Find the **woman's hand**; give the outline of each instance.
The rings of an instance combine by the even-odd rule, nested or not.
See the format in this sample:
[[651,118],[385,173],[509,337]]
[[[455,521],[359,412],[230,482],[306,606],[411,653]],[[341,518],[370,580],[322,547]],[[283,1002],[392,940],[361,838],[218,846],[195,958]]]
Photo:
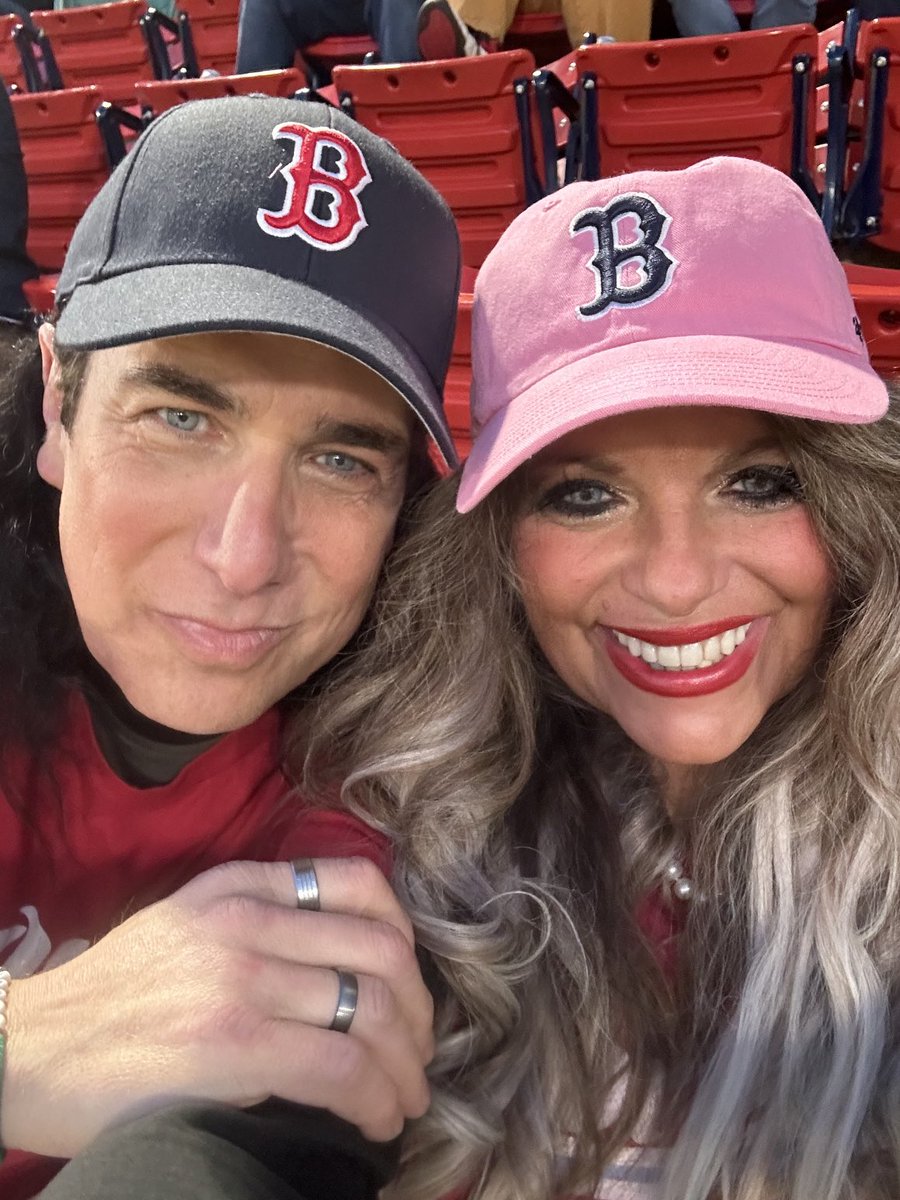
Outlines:
[[[289,864],[229,863],[200,875],[169,898],[137,913],[76,959],[45,973],[11,983],[6,1071],[0,1112],[0,1145],[70,1158],[107,1126],[180,1097],[210,1099],[246,1107],[273,1095],[326,1108],[356,1125],[372,1140],[388,1140],[399,1133],[405,1118],[422,1115],[430,1099],[424,1071],[433,1053],[432,1002],[418,969],[411,926],[380,870],[365,858],[315,860],[322,911],[299,910]],[[356,973],[360,982],[357,1009],[348,1033],[328,1031],[339,999],[336,967]]]

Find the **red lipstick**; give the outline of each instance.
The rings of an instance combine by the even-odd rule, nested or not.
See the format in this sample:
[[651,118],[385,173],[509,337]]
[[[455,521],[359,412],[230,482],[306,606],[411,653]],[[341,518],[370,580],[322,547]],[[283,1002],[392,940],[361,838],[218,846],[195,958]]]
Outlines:
[[[617,641],[609,629],[603,627],[603,642],[612,663],[628,682],[646,692],[669,698],[687,698],[703,696],[727,688],[742,678],[749,668],[761,643],[768,623],[766,619],[738,619],[736,624],[751,624],[745,639],[732,653],[713,666],[691,670],[668,671],[656,669],[639,657],[635,657]],[[685,644],[713,636],[736,626],[719,622],[714,625],[698,626],[690,630],[665,632],[679,634],[660,641],[660,630],[648,636],[651,631],[636,633],[616,627],[617,631],[659,645]],[[698,635],[697,630],[710,630]]]

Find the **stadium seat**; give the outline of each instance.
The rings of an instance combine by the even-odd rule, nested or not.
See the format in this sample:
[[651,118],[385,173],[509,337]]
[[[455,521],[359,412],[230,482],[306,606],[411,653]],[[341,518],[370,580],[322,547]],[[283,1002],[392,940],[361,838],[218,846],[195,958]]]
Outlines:
[[531,13],[517,12],[508,29],[502,44],[502,49],[529,49],[538,64],[543,64],[566,54],[570,46],[565,24],[560,12],[539,12]]
[[582,109],[577,170],[580,178],[599,178],[644,169],[679,169],[711,155],[730,154],[765,162],[792,176],[816,204],[819,198],[812,177],[814,66],[818,50],[816,30],[811,26],[792,27],[720,36],[638,43],[585,45],[575,52],[576,94],[580,94]]
[[22,61],[17,44],[13,37],[13,30],[19,23],[19,18],[14,15],[0,16],[0,79],[8,88],[14,85],[17,90],[31,90],[27,87]]
[[60,270],[75,225],[109,174],[110,164],[95,115],[101,101],[100,88],[88,87],[60,91],[14,95],[11,99],[21,145],[28,186],[29,210],[28,251],[42,273]]
[[55,11],[36,11],[32,14],[35,25],[48,37],[59,72],[59,84],[68,88],[98,86],[105,100],[124,106],[135,104],[134,81],[154,77],[154,66],[140,22],[145,10],[144,0],[115,0],[115,2]]
[[843,263],[873,366],[882,374],[897,376],[900,372],[900,270]]
[[137,100],[144,114],[155,116],[188,100],[217,98],[227,96],[261,93],[272,96],[289,97],[308,84],[300,69],[292,69],[241,75],[207,77],[143,82],[136,85]]
[[864,76],[864,127],[857,171],[852,162],[848,165],[846,198],[841,209],[840,232],[849,239],[869,238],[875,245],[895,252],[900,251],[900,17],[863,22],[857,43],[857,66]]
[[444,403],[449,426],[460,458],[466,457],[471,447],[470,394],[471,372],[471,329],[473,298],[471,290],[460,292],[457,311],[457,322],[450,363],[444,390]]
[[310,44],[298,51],[297,59],[298,65],[302,65],[310,79],[313,86],[317,88],[327,85],[331,78],[334,67],[340,64],[354,65],[363,63],[369,55],[378,55],[378,44],[366,34],[356,36],[332,36]]
[[393,66],[336,67],[332,76],[342,107],[364,125],[392,142],[444,196],[456,216],[463,248],[463,262],[476,268],[514,217],[543,193],[535,165],[535,131],[529,106],[529,80],[535,66],[533,56],[525,49],[469,58]]
[[185,73],[193,77],[199,76],[204,69],[214,70],[223,75],[233,75],[235,68],[238,28],[239,0],[178,0],[178,23]]

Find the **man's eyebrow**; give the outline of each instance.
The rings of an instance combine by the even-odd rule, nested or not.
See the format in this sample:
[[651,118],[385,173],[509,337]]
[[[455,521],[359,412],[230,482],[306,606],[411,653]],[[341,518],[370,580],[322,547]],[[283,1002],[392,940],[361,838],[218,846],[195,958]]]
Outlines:
[[152,363],[129,368],[123,375],[124,382],[148,385],[166,392],[183,400],[189,401],[214,411],[239,417],[246,415],[246,406],[231,394],[180,368],[165,363]]
[[372,450],[386,454],[396,456],[408,454],[410,447],[410,439],[409,435],[376,423],[338,421],[324,415],[316,423],[316,436],[325,441],[335,442],[347,446]]

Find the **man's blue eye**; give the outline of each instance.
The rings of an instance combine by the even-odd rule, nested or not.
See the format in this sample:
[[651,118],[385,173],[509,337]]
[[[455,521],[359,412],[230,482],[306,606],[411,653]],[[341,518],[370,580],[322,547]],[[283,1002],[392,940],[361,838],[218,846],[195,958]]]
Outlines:
[[171,408],[166,408],[161,410],[168,425],[180,432],[190,433],[197,429],[202,415],[194,411]]
[[358,470],[361,465],[359,460],[347,454],[339,452],[329,452],[320,456],[320,461],[333,470],[340,473],[350,474]]

